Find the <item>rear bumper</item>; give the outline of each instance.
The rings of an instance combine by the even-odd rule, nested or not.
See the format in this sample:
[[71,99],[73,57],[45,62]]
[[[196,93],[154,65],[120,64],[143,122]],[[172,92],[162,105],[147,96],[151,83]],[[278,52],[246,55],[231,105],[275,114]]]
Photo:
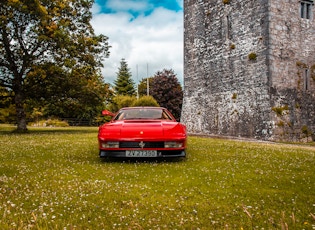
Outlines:
[[[183,150],[158,150],[157,153],[157,157],[153,157],[156,158],[162,158],[179,157],[184,157],[186,156],[186,152]],[[99,153],[99,155],[101,158],[106,157],[117,157],[126,158],[126,152],[125,150],[117,151],[112,151],[100,150]]]

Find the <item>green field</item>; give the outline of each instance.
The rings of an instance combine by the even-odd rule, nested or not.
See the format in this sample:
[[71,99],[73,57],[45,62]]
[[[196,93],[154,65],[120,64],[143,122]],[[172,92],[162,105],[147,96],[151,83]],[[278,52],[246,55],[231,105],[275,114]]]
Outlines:
[[315,147],[279,144],[262,143],[195,137],[189,137],[188,143],[187,158],[183,160],[161,161],[149,160],[135,161],[102,160],[98,158],[97,128],[31,128],[28,134],[17,134],[12,132],[14,127],[0,125],[0,229],[245,229],[315,229]]

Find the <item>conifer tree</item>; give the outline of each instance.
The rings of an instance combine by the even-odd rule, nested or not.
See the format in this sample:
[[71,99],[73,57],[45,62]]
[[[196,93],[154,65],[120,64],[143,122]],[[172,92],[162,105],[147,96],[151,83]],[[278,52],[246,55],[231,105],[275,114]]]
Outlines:
[[132,78],[132,75],[129,68],[128,69],[128,65],[124,58],[123,58],[120,63],[120,67],[119,67],[117,75],[117,79],[114,82],[114,88],[116,95],[122,95],[133,96],[136,94],[135,85],[135,84]]

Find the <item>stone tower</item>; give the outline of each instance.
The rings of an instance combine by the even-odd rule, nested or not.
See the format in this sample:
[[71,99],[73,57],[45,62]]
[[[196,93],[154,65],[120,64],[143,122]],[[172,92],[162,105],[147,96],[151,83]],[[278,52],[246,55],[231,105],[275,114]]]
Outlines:
[[302,139],[310,141],[314,138],[315,126],[315,23],[314,4],[313,0],[184,0],[184,101],[182,111],[182,122],[186,124],[189,133],[202,134],[245,137],[277,141],[281,140],[298,141]]

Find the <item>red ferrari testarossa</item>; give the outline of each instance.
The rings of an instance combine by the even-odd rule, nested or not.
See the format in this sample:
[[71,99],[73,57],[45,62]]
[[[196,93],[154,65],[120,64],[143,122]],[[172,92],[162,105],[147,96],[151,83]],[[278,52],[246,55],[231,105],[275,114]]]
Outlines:
[[106,110],[101,113],[105,116],[112,116],[111,121],[100,126],[98,134],[99,148],[99,156],[102,157],[186,157],[186,152],[185,154],[187,136],[186,131],[186,126],[177,121],[173,116],[166,108],[158,107],[128,107],[120,109],[116,114],[114,114]]

